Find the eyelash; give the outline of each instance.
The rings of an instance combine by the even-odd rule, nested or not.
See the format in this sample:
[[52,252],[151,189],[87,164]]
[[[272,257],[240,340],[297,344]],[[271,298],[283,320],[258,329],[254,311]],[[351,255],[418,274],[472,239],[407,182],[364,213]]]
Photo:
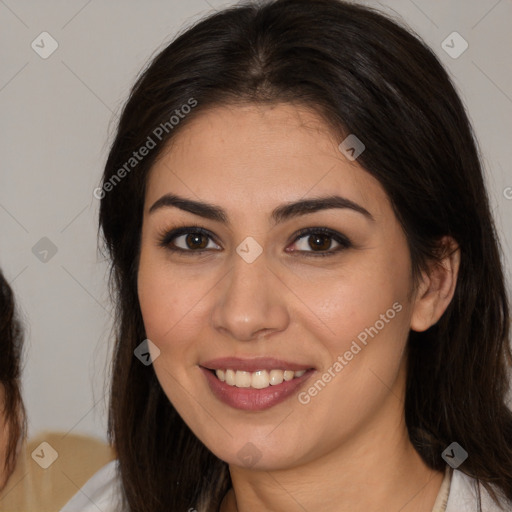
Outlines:
[[[184,255],[188,255],[201,254],[212,249],[201,249],[197,250],[191,249],[184,249],[177,247],[173,247],[171,243],[174,239],[184,234],[194,234],[206,236],[212,239],[218,245],[211,233],[198,225],[191,225],[178,228],[167,231],[159,236],[159,246],[175,253],[180,253]],[[315,257],[319,257],[331,256],[345,249],[352,247],[352,244],[348,238],[342,234],[328,228],[318,227],[306,228],[301,229],[294,235],[293,244],[302,238],[308,235],[319,234],[327,235],[341,245],[336,249],[322,252],[310,251],[292,251]]]

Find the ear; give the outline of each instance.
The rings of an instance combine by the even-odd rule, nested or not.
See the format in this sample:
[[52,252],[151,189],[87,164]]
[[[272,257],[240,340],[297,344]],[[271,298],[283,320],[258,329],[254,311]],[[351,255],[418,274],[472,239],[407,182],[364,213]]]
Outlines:
[[445,235],[440,241],[440,250],[443,255],[442,259],[430,262],[428,268],[422,272],[420,282],[413,301],[413,305],[410,328],[415,331],[424,331],[436,323],[441,317],[451,301],[453,297],[457,281],[460,262],[460,249],[454,238]]

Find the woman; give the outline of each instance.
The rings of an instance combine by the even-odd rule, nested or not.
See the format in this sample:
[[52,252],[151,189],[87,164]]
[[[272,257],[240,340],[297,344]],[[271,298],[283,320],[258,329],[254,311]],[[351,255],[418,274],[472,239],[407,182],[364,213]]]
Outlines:
[[20,365],[23,342],[22,329],[16,317],[14,300],[11,288],[0,270],[0,339],[2,350],[2,356],[0,360],[0,400],[2,413],[0,417],[1,430],[0,451],[0,490],[4,489],[10,476],[14,470],[20,445],[26,434],[26,418],[20,390]]
[[281,0],[226,9],[197,23],[164,49],[137,80],[122,115],[97,197],[101,197],[100,224],[111,259],[118,307],[117,342],[113,369],[109,433],[120,457],[100,471],[64,510],[188,511],[318,510],[448,512],[510,510],[512,497],[512,414],[505,404],[510,363],[508,306],[498,244],[470,124],[457,93],[436,57],[418,38],[374,10],[335,0]]

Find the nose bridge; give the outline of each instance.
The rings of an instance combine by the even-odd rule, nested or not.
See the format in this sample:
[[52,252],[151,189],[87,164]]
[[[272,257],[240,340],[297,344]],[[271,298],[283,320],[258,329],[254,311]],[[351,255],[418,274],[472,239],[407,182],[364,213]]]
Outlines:
[[[268,261],[263,253],[253,260],[247,260],[238,255],[233,257],[233,265],[230,280],[230,295],[234,298],[238,297],[238,301],[242,300],[260,295],[260,293],[273,285],[269,281],[272,274],[268,268]],[[240,251],[243,250],[239,246]]]
[[245,254],[250,254],[252,249],[249,242],[249,246],[240,245],[237,252],[241,251],[243,255],[233,254],[233,264],[214,308],[213,317],[214,327],[223,331],[239,341],[247,341],[253,339],[263,331],[267,332],[284,329],[288,321],[287,309],[281,298],[282,294],[277,293],[278,281],[270,269],[264,253],[260,253],[255,259],[245,258],[242,249],[249,249]]

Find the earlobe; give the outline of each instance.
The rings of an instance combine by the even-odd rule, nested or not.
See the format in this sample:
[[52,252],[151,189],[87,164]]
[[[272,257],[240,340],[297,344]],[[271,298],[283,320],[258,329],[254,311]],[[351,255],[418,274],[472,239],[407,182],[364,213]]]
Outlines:
[[413,303],[410,329],[420,332],[426,330],[437,322],[446,310],[452,299],[455,291],[460,263],[460,249],[453,237],[445,236],[440,241],[440,246],[443,252],[443,257],[439,260],[432,261],[429,265],[422,273],[421,278]]

